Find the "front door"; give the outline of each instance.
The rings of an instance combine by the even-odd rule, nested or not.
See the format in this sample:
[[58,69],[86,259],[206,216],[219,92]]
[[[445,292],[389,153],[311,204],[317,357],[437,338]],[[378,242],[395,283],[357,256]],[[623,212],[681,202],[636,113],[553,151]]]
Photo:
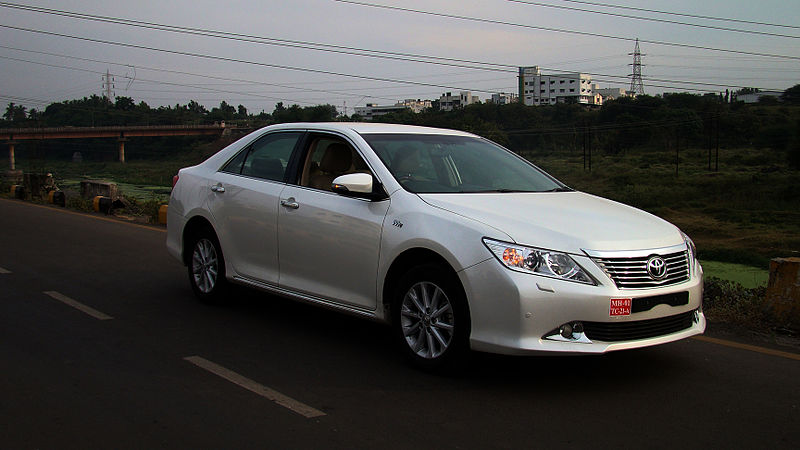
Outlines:
[[[344,139],[325,135],[311,136],[306,158],[301,166],[300,186],[288,185],[281,194],[281,205],[279,213],[279,232],[280,286],[337,302],[371,310],[376,309],[377,271],[383,222],[389,206],[389,200],[375,202],[341,196],[330,191],[330,181],[341,174],[356,172],[370,172],[362,157]],[[349,154],[341,148],[346,145]]]

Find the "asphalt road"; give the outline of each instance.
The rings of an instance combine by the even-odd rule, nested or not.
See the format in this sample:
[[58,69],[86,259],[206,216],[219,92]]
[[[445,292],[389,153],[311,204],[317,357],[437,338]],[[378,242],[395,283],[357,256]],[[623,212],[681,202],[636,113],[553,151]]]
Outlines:
[[693,339],[651,348],[592,357],[506,357],[477,354],[462,374],[445,376],[424,373],[408,367],[391,346],[389,330],[385,326],[246,290],[239,290],[230,304],[217,308],[195,302],[183,267],[165,252],[165,231],[12,200],[0,201],[0,448],[560,448],[646,447],[655,448],[795,448],[800,440],[800,361],[788,355],[774,355]]

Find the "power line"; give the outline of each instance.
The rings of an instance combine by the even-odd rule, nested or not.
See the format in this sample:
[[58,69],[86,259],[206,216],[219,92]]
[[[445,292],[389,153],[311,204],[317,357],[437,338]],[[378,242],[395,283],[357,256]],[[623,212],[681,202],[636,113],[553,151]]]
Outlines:
[[[517,68],[513,65],[442,57],[409,53],[402,53],[302,41],[297,41],[203,29],[161,24],[152,22],[146,22],[106,16],[101,16],[35,7],[4,2],[0,2],[0,6],[57,15],[86,20],[91,20],[160,30],[165,31],[244,41],[271,45],[295,47],[312,50],[350,54],[361,56],[388,59],[398,59],[412,62],[460,67],[481,70],[488,70],[511,73],[511,69],[500,69],[500,67]],[[720,85],[712,83],[699,83],[691,81],[660,79],[649,79],[650,81],[719,87]],[[622,76],[597,73],[583,72],[595,76],[627,79],[627,76]],[[350,49],[358,52],[346,52],[337,49]],[[542,68],[546,70],[557,71],[561,69]],[[465,88],[444,87],[446,89],[463,89]],[[477,89],[470,89],[479,92],[491,92]],[[743,86],[723,86],[721,87],[735,88]],[[402,59],[392,55],[403,55]],[[473,65],[467,66],[460,63],[467,63]],[[278,41],[278,43],[263,41]],[[432,84],[430,86],[443,87]],[[458,63],[449,63],[453,61]]]
[[[253,93],[227,90],[196,86],[189,84],[174,83],[165,81],[141,78],[138,80],[158,84],[183,87],[190,87],[213,92],[241,95],[247,95],[266,99],[310,104],[314,103],[277,97],[266,96]],[[56,68],[60,68],[97,74],[105,75],[107,72],[93,70],[69,66],[46,63],[5,56],[0,56],[0,59],[4,59],[13,61],[22,62],[50,67]]]
[[627,10],[653,13],[691,18],[695,18],[718,21],[723,21],[737,23],[785,28],[796,29],[800,29],[800,26],[788,25],[738,19],[691,14],[667,11],[611,4],[595,2],[575,0],[560,0],[564,2],[582,4]]
[[406,61],[410,58],[419,59],[427,59],[426,63],[473,69],[504,72],[517,67],[513,65],[444,57],[378,50],[314,42],[251,35],[215,30],[172,25],[107,16],[103,16],[10,3],[0,1],[0,7],[23,10],[84,20],[96,21],[171,32],[204,36],[246,42],[323,51],[361,56],[376,57],[381,54],[384,59],[392,59]]
[[[375,77],[299,67],[266,63],[195,53],[164,49],[106,40],[90,38],[66,34],[0,24],[0,27],[35,33],[105,44],[176,54],[186,56],[210,59],[283,69],[347,77],[365,80],[431,87],[436,87],[444,89],[470,91],[489,93],[495,92],[488,90],[437,84],[395,79],[383,77]],[[661,83],[675,83],[685,85],[694,85],[715,87],[740,88],[746,86],[726,85],[679,80],[652,78],[646,80]],[[692,89],[679,86],[668,86],[648,83],[649,86],[700,91],[706,93],[709,89]],[[608,74],[583,72],[593,76],[627,79],[627,76]],[[560,69],[547,68],[543,70],[560,71]],[[425,63],[428,61],[418,60],[411,61]],[[516,73],[516,71],[506,70],[507,73]],[[617,81],[601,80],[596,81],[618,82]],[[372,55],[372,57],[383,58],[378,55]]]
[[671,24],[709,29],[715,30],[776,37],[796,39],[800,39],[800,36],[751,30],[700,24],[639,16],[601,11],[544,3],[521,0],[505,0],[509,2],[541,7],[559,9],[563,10],[584,12],[615,17]]
[[[628,37],[597,33],[559,28],[529,25],[490,19],[434,12],[400,7],[385,5],[349,0],[333,0],[341,3],[345,3],[362,6],[427,15],[455,19],[477,22],[524,28],[602,38],[628,41],[632,42],[634,39]],[[800,60],[800,56],[796,56],[746,51],[671,42],[663,41],[640,39],[640,42],[656,45],[669,46],[719,52],[737,54],[783,59]]]
[[[266,67],[297,71],[330,75],[376,81],[432,87],[436,87],[453,90],[462,90],[466,91],[470,90],[469,88],[418,82],[406,80],[400,80],[383,77],[375,77],[363,75],[350,74],[339,72],[277,64],[254,61],[182,51],[164,49],[160,48],[114,41],[77,36],[66,34],[13,26],[0,23],[0,27],[10,29],[53,36],[62,37],[85,41],[132,48],[198,58],[217,60]],[[472,89],[478,92],[490,93],[490,91]]]
[[[137,66],[138,68],[146,70],[182,75],[186,75],[223,81],[240,82],[246,83],[252,85],[258,85],[278,87],[308,92],[315,92],[339,95],[357,96],[362,94],[357,94],[348,92],[309,88],[302,88],[289,85],[259,81],[216,76],[210,75],[145,66]],[[124,64],[116,62],[54,53],[24,49],[0,45],[0,48],[18,51],[45,55],[97,63],[117,65],[119,66],[132,67],[130,64]],[[388,98],[370,96],[370,98],[393,100]],[[282,100],[293,101],[293,100],[282,99]],[[193,85],[193,87],[201,85]],[[141,79],[138,81],[145,81]]]
[[[517,65],[425,55],[410,53],[394,52],[313,42],[282,39],[278,38],[250,35],[228,32],[140,21],[81,13],[0,2],[0,7],[5,7],[64,16],[72,18],[105,22],[172,32],[189,34],[263,44],[297,48],[387,59],[398,59],[403,61],[459,67],[480,70],[489,70],[508,73],[516,73]],[[593,75],[614,77],[614,75],[584,72]],[[562,69],[544,68],[546,70],[559,71]],[[800,61],[800,57],[789,57]]]

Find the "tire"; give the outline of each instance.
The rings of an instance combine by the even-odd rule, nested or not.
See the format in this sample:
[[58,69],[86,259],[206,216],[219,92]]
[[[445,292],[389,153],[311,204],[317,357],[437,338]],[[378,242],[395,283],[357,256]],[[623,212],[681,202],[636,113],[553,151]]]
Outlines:
[[225,271],[225,264],[223,254],[218,240],[214,232],[209,229],[203,229],[193,235],[188,243],[190,252],[187,265],[190,284],[196,296],[204,303],[217,304],[221,303],[228,286]]
[[466,299],[460,282],[455,274],[446,268],[436,264],[426,264],[411,269],[403,275],[397,284],[392,296],[393,332],[396,343],[412,364],[423,369],[437,369],[452,368],[464,361],[469,351],[470,319]]

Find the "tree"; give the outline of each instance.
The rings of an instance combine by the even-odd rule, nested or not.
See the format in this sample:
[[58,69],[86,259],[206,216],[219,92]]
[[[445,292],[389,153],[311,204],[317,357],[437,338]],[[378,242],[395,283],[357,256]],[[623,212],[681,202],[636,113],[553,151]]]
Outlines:
[[16,123],[20,123],[25,121],[27,117],[27,111],[25,107],[12,102],[8,104],[5,114],[3,116],[4,119],[10,122]]
[[789,104],[796,105],[800,105],[800,84],[796,84],[796,85],[792,87],[785,90],[781,96],[781,99],[785,102]]
[[238,119],[247,119],[248,117],[248,113],[246,107],[240,104],[239,104],[237,108],[237,112],[236,117]]

